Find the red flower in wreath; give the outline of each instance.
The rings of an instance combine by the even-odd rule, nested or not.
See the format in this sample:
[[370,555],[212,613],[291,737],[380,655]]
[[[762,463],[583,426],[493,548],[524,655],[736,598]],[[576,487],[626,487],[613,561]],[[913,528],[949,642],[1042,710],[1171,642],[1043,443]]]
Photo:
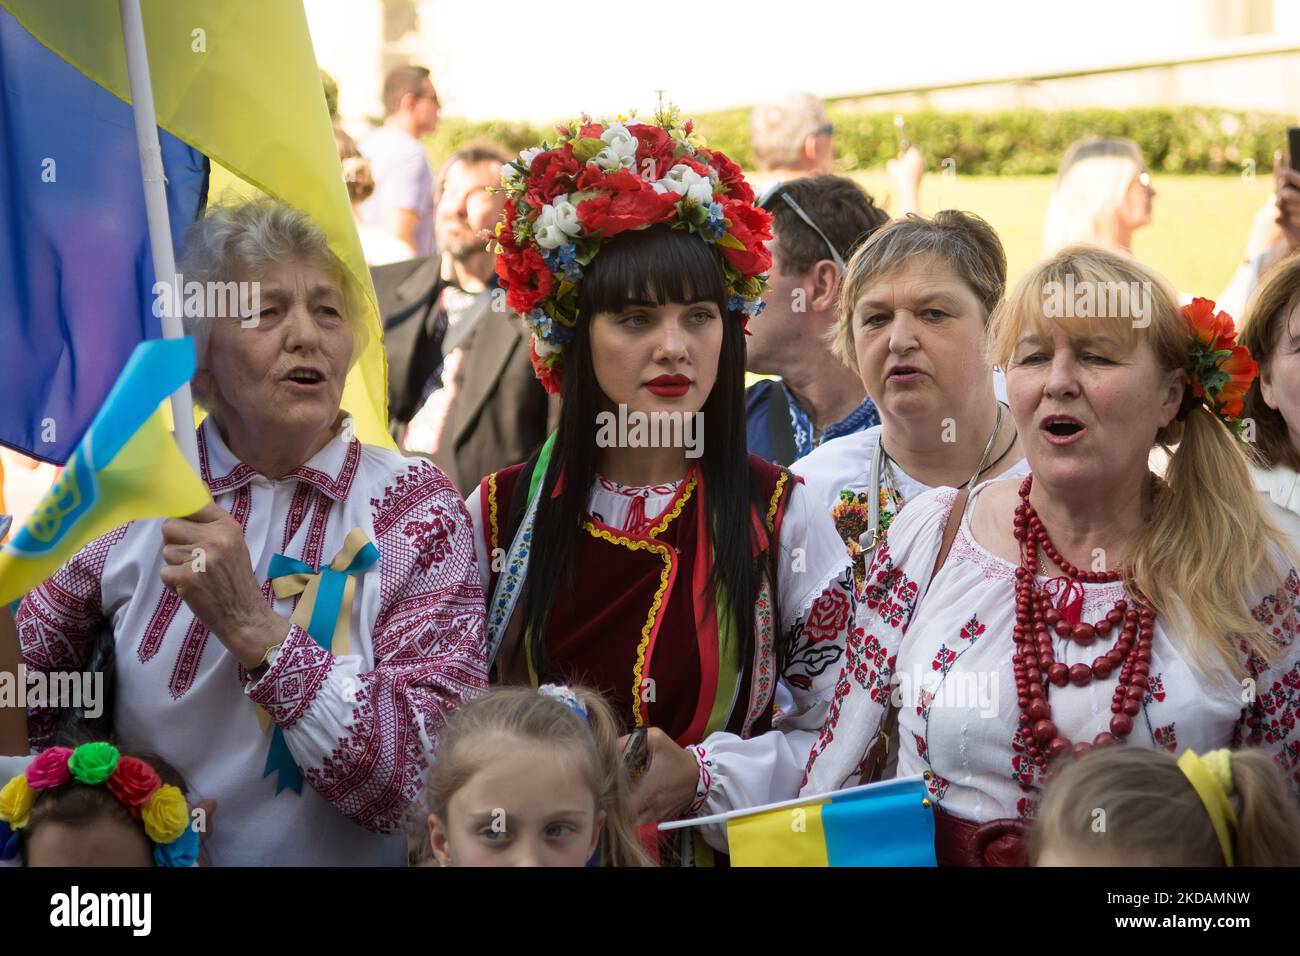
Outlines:
[[572,145],[566,143],[560,148],[540,153],[533,159],[528,176],[529,187],[525,195],[526,202],[536,210],[548,204],[558,195],[570,192],[573,183],[580,170],[580,165],[573,153]]
[[536,350],[536,339],[531,339],[530,344],[530,358],[535,376],[543,386],[546,392],[551,395],[559,394],[562,387],[562,365],[557,362],[540,357]]
[[709,155],[722,183],[727,189],[729,199],[750,203],[754,202],[754,194],[752,189],[745,180],[740,167],[724,154],[718,151],[709,151]]
[[720,249],[725,258],[741,273],[751,275],[768,272],[771,267],[771,254],[764,242],[772,238],[770,214],[742,200],[728,197],[724,205],[724,215],[730,221],[729,233],[744,245],[745,249],[735,249],[720,245]]
[[550,294],[554,278],[541,256],[534,248],[528,247],[519,251],[517,255],[499,255],[496,266],[498,276],[507,291],[506,301],[510,308],[525,315],[532,310],[538,301]]
[[628,170],[620,170],[605,177],[602,186],[607,192],[583,201],[576,207],[579,221],[587,232],[598,232],[606,238],[622,232],[665,220],[673,215],[678,197],[672,193],[656,193],[649,184]]
[[642,124],[632,124],[627,128],[638,140],[636,159],[636,173],[646,178],[660,179],[674,163],[673,155],[675,147],[667,131],[657,126]]

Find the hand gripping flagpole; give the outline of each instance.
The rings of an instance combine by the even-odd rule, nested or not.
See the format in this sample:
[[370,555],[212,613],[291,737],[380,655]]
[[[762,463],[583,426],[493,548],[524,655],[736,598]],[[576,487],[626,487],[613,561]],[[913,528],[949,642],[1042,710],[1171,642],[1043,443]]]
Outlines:
[[[158,134],[144,29],[139,0],[118,0],[124,40],[129,82],[144,190],[150,245],[157,281],[166,284],[168,291],[161,319],[163,337],[168,339],[182,338],[184,333],[180,319],[175,310],[181,291],[178,287],[165,186],[164,168]],[[193,403],[188,381],[170,396],[175,439],[182,453],[197,475],[200,471],[195,433]]]

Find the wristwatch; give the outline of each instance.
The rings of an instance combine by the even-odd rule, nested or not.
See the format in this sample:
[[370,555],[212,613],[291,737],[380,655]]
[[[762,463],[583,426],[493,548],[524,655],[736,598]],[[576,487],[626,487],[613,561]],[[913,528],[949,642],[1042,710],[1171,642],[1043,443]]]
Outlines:
[[284,642],[284,638],[279,642],[267,647],[260,663],[248,672],[250,679],[254,682],[261,679],[275,662]]

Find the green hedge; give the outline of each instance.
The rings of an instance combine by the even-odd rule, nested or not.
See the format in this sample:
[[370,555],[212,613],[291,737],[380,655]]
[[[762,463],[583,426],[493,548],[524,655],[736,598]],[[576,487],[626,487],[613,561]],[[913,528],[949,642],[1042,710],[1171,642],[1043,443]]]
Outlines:
[[[1152,170],[1167,173],[1207,173],[1240,174],[1247,159],[1254,158],[1258,173],[1265,174],[1272,168],[1274,150],[1286,148],[1286,127],[1296,120],[1283,114],[1194,107],[1120,110],[1102,109],[1049,111],[1041,110],[942,113],[932,111],[904,113],[906,136],[920,148],[930,166],[938,166],[945,157],[954,158],[959,173],[981,175],[1053,174],[1068,144],[1088,134],[1129,138],[1138,143]],[[881,165],[897,153],[894,113],[871,113],[831,107],[828,113],[836,128],[836,153],[842,169],[859,170]],[[469,143],[492,142],[513,153],[555,135],[554,126],[500,121],[476,122],[445,118],[428,146],[436,162]],[[711,146],[722,149],[745,169],[754,167],[748,136],[748,108],[695,115],[697,124]]]

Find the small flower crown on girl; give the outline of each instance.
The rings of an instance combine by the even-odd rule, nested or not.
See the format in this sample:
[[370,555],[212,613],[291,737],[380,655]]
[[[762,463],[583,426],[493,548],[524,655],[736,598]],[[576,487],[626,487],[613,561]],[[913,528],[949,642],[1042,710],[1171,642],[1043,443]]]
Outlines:
[[746,319],[761,312],[771,256],[764,242],[771,239],[771,215],[755,206],[753,192],[736,164],[722,152],[704,148],[691,120],[680,121],[675,106],[658,110],[652,123],[627,118],[592,120],[587,116],[558,128],[559,139],[525,150],[503,170],[502,188],[508,197],[497,230],[497,270],[508,306],[525,319],[533,330],[531,356],[535,374],[551,395],[561,390],[563,348],[574,337],[579,287],[584,271],[606,242],[620,233],[663,223],[698,234],[718,252],[725,276],[729,309]]
[[1197,405],[1203,404],[1232,431],[1238,439],[1242,439],[1244,399],[1258,373],[1258,366],[1244,346],[1237,344],[1234,319],[1225,312],[1215,310],[1215,301],[1203,298],[1195,298],[1180,311],[1193,337],[1189,351],[1187,368],[1190,377],[1177,418],[1182,421]]
[[193,867],[198,855],[200,837],[192,827],[186,798],[179,788],[162,782],[157,772],[146,762],[136,757],[121,755],[115,746],[102,742],[92,742],[75,748],[53,747],[42,751],[21,775],[13,777],[0,791],[0,859],[11,859],[17,855],[20,830],[28,826],[33,805],[40,794],[76,782],[92,786],[103,786],[141,822],[154,847],[155,865],[166,867]]

